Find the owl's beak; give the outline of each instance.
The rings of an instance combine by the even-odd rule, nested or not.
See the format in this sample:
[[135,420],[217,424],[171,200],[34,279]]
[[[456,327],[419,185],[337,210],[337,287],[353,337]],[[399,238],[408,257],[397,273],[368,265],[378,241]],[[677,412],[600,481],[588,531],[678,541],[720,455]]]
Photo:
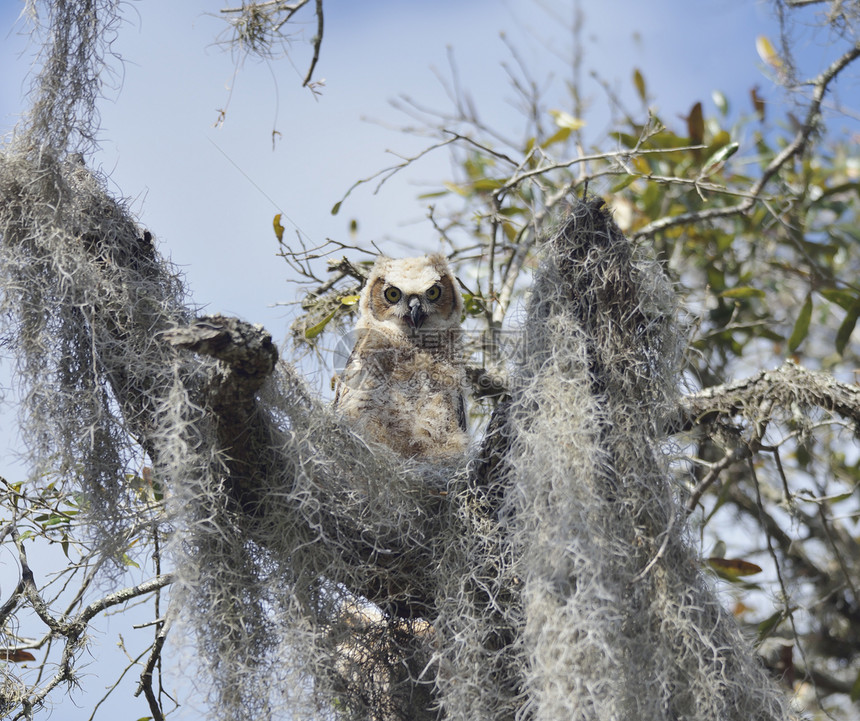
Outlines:
[[427,316],[418,297],[414,297],[409,300],[409,310],[412,326],[417,329],[421,327]]

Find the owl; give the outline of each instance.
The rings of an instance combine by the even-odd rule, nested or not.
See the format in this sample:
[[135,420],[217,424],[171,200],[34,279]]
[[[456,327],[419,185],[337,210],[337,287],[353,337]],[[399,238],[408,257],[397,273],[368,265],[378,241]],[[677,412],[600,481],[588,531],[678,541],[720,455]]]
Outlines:
[[385,444],[404,456],[421,460],[449,459],[462,454],[467,445],[465,398],[465,368],[462,356],[461,319],[463,304],[455,278],[442,254],[435,254],[417,258],[395,259],[380,257],[374,265],[360,296],[355,345],[337,383],[335,407],[366,439]]

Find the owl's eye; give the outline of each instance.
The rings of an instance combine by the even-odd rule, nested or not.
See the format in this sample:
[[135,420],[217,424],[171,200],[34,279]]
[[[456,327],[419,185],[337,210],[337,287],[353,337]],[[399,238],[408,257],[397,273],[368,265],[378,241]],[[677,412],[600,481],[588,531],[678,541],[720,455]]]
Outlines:
[[384,292],[384,296],[387,301],[392,304],[397,303],[400,299],[402,295],[401,291],[397,288],[393,286],[389,286]]
[[429,288],[426,292],[426,296],[429,301],[437,301],[440,297],[442,292],[441,285],[436,284]]

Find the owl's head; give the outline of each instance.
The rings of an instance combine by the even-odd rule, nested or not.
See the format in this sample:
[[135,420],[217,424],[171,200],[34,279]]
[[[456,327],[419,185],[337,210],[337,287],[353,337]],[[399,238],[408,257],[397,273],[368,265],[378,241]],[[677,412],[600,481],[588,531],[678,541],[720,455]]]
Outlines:
[[459,327],[463,304],[455,278],[443,254],[433,254],[416,258],[394,259],[382,256],[376,261],[361,295],[359,307],[361,317],[359,325],[366,328],[383,327],[388,330],[414,336],[418,331],[425,332],[445,330]]

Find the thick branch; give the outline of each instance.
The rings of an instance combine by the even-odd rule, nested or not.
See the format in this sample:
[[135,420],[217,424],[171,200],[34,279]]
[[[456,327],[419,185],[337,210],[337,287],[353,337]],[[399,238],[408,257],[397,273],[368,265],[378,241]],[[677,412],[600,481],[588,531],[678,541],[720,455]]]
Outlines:
[[197,319],[193,324],[165,332],[164,337],[171,345],[209,357],[217,361],[206,388],[206,403],[213,412],[220,447],[227,455],[235,501],[245,504],[249,499],[245,497],[251,479],[258,476],[270,459],[260,453],[260,449],[266,447],[265,430],[256,418],[257,410],[256,394],[274,368],[279,355],[270,335],[261,325],[253,325],[235,318],[214,315]]
[[708,388],[683,398],[677,424],[672,430],[678,432],[713,421],[719,416],[731,417],[753,408],[760,408],[766,402],[791,411],[793,405],[804,407],[816,407],[831,411],[854,423],[860,428],[860,387],[840,382],[828,374],[809,370],[789,360],[777,369],[760,373],[747,379]]
[[270,335],[261,325],[253,325],[235,318],[214,315],[199,318],[191,325],[167,331],[162,335],[171,345],[210,357],[220,362],[218,372],[220,379],[209,399],[226,412],[237,406],[244,408],[253,401],[254,395],[274,368],[279,355]]

